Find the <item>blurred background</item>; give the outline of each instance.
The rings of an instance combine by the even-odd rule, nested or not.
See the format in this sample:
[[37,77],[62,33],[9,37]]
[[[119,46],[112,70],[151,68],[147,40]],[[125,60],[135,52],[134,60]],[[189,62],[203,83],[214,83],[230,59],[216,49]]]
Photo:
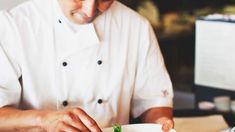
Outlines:
[[[196,35],[195,28],[195,22],[199,17],[217,13],[220,14],[227,14],[225,15],[235,14],[235,0],[119,0],[138,12],[145,17],[151,22],[154,29],[158,38],[159,42],[163,55],[165,59],[166,65],[172,79],[175,91],[187,93],[190,95],[195,93],[194,75],[195,69],[195,39]],[[192,102],[193,106],[189,104],[186,106],[193,107],[195,106]],[[176,105],[176,109],[180,104],[178,105]]]
[[174,86],[175,90],[178,90],[188,92],[193,92],[194,78],[195,49],[195,25],[196,19],[200,16],[205,16],[211,14],[217,13],[228,14],[235,14],[235,0],[120,0],[124,3],[138,12],[150,20],[156,32],[166,63],[167,67],[172,79]]
[[[204,67],[203,62],[208,63],[208,65],[218,65],[218,63],[222,63],[230,57],[229,63],[224,63],[225,66],[227,64],[235,67],[235,51],[232,56],[228,56],[225,54],[231,54],[229,48],[235,50],[235,40],[229,40],[233,36],[222,37],[226,33],[231,34],[235,34],[234,21],[229,18],[234,18],[235,10],[235,0],[120,0],[120,1],[138,12],[150,21],[155,31],[157,37],[165,60],[166,66],[171,77],[173,83],[175,95],[174,100],[174,117],[189,117],[215,115],[223,115],[224,118],[229,126],[235,126],[235,116],[233,107],[235,96],[235,68],[226,69],[222,64],[220,71],[216,71],[213,66],[209,67]],[[219,14],[222,19],[216,17],[215,21],[221,22],[221,29],[211,31],[211,29],[217,29],[217,27],[210,26],[210,24],[205,26],[205,33],[202,25],[196,27],[196,22],[202,18],[214,14]],[[217,55],[215,60],[221,59],[220,62],[214,62],[209,64],[210,57],[213,58],[213,56],[202,57],[198,57],[201,52],[195,48],[198,47],[203,48],[209,48],[213,49],[207,53],[213,52]],[[222,46],[223,53],[218,49],[214,49],[213,44],[219,41],[218,45]],[[205,72],[206,71],[214,70],[211,75],[205,75],[208,73],[201,74],[203,67]],[[221,82],[217,84],[211,85],[210,80],[214,81],[215,84],[217,75]],[[207,43],[208,37],[211,41],[213,47],[207,47],[202,45],[208,45],[209,41]],[[230,89],[226,85],[226,79],[231,80]],[[232,31],[224,30],[228,24]],[[213,32],[218,32],[218,37],[213,36]],[[227,70],[232,73],[228,76],[225,71],[226,71]],[[228,48],[227,44],[228,43],[234,45]],[[209,78],[203,78],[204,75],[209,76]],[[222,18],[229,17],[228,21]],[[200,34],[197,33],[196,29],[200,30]],[[221,110],[226,107],[228,110]],[[209,24],[211,21],[213,26],[213,20],[208,22]],[[195,81],[201,79],[205,81]],[[203,38],[203,36],[208,36],[207,38]],[[196,73],[198,74],[197,79],[196,79]],[[223,44],[227,48],[223,48]],[[226,105],[225,100],[227,100],[227,106]],[[222,109],[218,108],[222,105]],[[216,100],[223,100],[221,102]],[[219,73],[223,73],[220,76]],[[198,122],[204,122],[200,120]]]

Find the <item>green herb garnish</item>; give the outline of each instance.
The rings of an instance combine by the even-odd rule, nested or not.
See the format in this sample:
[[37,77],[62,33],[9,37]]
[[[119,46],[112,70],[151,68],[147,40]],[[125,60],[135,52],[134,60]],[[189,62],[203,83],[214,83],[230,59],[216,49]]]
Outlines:
[[113,128],[114,132],[122,132],[121,125],[117,124],[113,124]]

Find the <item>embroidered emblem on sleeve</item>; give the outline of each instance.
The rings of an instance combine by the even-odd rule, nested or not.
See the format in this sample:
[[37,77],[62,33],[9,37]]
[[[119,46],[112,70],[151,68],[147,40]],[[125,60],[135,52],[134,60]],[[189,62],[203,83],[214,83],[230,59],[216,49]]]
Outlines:
[[167,97],[169,94],[168,90],[162,90],[162,95],[165,97]]

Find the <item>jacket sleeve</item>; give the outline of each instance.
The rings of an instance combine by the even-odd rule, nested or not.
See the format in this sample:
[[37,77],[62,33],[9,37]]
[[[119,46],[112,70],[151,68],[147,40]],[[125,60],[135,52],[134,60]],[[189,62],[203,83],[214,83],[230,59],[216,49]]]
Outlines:
[[21,93],[21,86],[19,82],[19,79],[21,75],[21,72],[19,64],[19,59],[20,57],[19,52],[20,50],[17,44],[18,41],[19,43],[19,39],[17,38],[17,34],[16,29],[12,20],[11,19],[10,15],[6,12],[0,12],[0,108],[6,106],[12,106],[17,107],[20,101]]
[[155,107],[172,107],[173,103],[173,93],[171,81],[168,73],[166,69],[162,55],[155,35],[153,30],[151,26],[147,21],[146,23],[142,25],[139,46],[137,68],[135,86],[132,104],[132,114],[134,118],[138,117],[139,116],[144,112],[149,109]]

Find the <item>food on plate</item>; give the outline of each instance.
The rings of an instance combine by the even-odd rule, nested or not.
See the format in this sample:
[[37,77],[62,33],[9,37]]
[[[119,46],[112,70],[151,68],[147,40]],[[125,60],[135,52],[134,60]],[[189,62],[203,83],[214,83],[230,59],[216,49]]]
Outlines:
[[122,132],[121,125],[117,124],[114,124],[113,127],[114,132]]

